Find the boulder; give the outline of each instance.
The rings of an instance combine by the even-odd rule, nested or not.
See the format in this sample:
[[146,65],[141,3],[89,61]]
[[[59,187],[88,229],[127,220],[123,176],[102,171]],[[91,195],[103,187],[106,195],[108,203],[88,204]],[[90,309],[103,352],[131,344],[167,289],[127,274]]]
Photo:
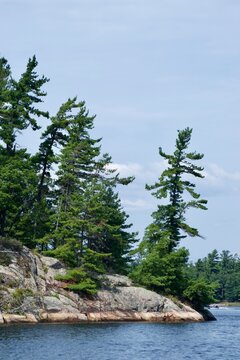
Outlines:
[[127,287],[132,286],[132,280],[130,279],[126,276],[116,274],[114,275],[106,275],[100,276],[101,281],[102,285],[102,288],[114,288],[123,286]]
[[140,287],[132,286],[113,287],[108,290],[101,290],[97,293],[101,308],[102,311],[110,311],[119,309],[129,311],[152,312],[158,312],[162,311],[165,312],[170,310],[180,311],[179,307],[169,299],[163,296],[151,291],[145,289]]
[[53,313],[43,312],[40,317],[40,321],[45,322],[80,322],[87,321],[88,319],[86,314],[79,313],[75,312],[73,313],[61,311],[62,312]]
[[43,256],[41,256],[41,259],[42,265],[46,279],[47,280],[54,280],[56,275],[59,274],[64,275],[66,272],[66,270],[63,264],[57,259],[49,257]]
[[29,296],[24,298],[21,305],[21,312],[26,313],[32,313],[34,316],[38,317],[43,305],[42,297],[40,296],[34,295],[36,296]]
[[19,273],[19,271],[9,267],[0,265],[0,283],[2,286],[11,287],[9,288],[21,286],[21,284],[23,284],[25,280],[24,276],[21,275],[21,273]]
[[140,313],[131,311],[115,310],[115,311],[95,312],[91,312],[87,313],[87,317],[89,321],[97,322],[100,321],[141,321],[142,319]]
[[34,315],[32,314],[19,315],[17,314],[3,314],[3,318],[5,323],[37,323],[38,321]]
[[72,301],[64,296],[60,295],[56,296],[44,296],[43,298],[43,302],[44,308],[47,312],[52,313],[61,312],[70,313],[79,312],[76,304]]

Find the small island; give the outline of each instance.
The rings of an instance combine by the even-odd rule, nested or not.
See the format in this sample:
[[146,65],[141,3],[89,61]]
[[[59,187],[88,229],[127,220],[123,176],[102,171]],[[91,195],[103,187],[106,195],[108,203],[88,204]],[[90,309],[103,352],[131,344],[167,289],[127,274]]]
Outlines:
[[[22,322],[109,321],[121,320],[175,322],[182,321],[201,321],[215,318],[204,308],[215,300],[217,285],[212,276],[203,276],[197,265],[188,264],[189,251],[180,245],[184,237],[201,237],[199,231],[187,223],[186,214],[189,209],[207,210],[207,201],[196,192],[194,178],[203,179],[203,168],[196,163],[205,156],[195,151],[188,151],[193,130],[189,127],[178,131],[173,154],[166,154],[160,146],[159,154],[167,165],[154,185],[145,185],[159,203],[152,215],[152,222],[146,229],[143,239],[138,239],[138,234],[131,231],[132,224],[128,222],[128,216],[122,206],[118,191],[119,186],[129,186],[134,180],[134,176],[122,177],[115,167],[109,154],[101,152],[101,138],[92,138],[95,116],[90,116],[84,101],[78,101],[76,97],[69,99],[61,105],[55,115],[51,115],[40,106],[46,94],[43,88],[49,80],[44,76],[40,77],[36,71],[37,61],[34,55],[28,62],[25,70],[18,80],[13,79],[10,66],[5,58],[0,58],[0,161],[1,165],[0,182],[0,323]],[[23,131],[40,131],[39,119],[46,124],[39,138],[39,150],[33,154],[26,147],[18,147],[18,137]]]
[[[98,280],[101,285],[96,294],[91,296],[81,295],[68,290],[65,282],[57,281],[55,277],[66,275],[67,271],[61,262],[54,258],[33,254],[27,247],[22,247],[20,251],[9,250],[1,248],[1,252],[11,259],[11,263],[7,266],[0,266],[0,278],[1,282],[0,289],[1,298],[0,303],[0,324],[19,323],[60,322],[70,322],[131,321],[180,322],[204,321],[204,316],[191,308],[179,302],[175,302],[161,295],[138,286],[133,285],[132,281],[127,276],[119,275],[101,275]],[[213,318],[208,312],[208,320]]]

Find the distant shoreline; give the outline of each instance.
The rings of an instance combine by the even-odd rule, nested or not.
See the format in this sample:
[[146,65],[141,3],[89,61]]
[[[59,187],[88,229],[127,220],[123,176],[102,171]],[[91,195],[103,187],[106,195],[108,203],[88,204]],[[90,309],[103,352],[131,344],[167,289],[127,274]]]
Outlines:
[[228,301],[224,302],[212,304],[209,305],[210,308],[228,307],[240,307],[240,302],[226,302]]

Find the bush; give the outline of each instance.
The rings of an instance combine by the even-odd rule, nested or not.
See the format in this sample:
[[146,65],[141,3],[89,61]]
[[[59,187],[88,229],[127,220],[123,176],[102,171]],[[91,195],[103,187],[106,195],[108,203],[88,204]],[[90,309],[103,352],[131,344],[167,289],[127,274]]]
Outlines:
[[215,301],[214,296],[217,285],[217,284],[213,283],[211,284],[205,283],[207,282],[202,279],[198,279],[200,280],[192,281],[190,284],[186,289],[183,294],[186,299],[186,300],[190,301],[194,309],[199,310],[203,310],[205,306],[206,306]]
[[56,258],[64,262],[64,264],[70,267],[72,267],[76,266],[76,257],[74,252],[68,244],[63,244],[65,245],[60,246],[56,249],[51,250],[47,250],[43,251],[43,255]]
[[97,280],[92,279],[81,267],[80,268],[76,268],[68,271],[65,275],[57,275],[55,278],[56,280],[65,282],[65,284],[63,287],[72,291],[79,293],[83,293],[91,295],[94,295],[97,291]]
[[12,297],[11,299],[8,303],[2,304],[4,305],[3,307],[4,311],[10,311],[16,313],[21,313],[21,307],[25,298],[29,296],[33,296],[34,294],[32,290],[28,288],[18,288],[12,293]]
[[94,295],[97,291],[99,284],[98,275],[105,272],[104,264],[103,262],[105,258],[109,256],[109,254],[99,253],[93,250],[87,249],[85,253],[81,259],[81,266],[70,270],[64,275],[57,275],[54,279],[65,282],[63,287],[72,291],[79,293],[84,293],[90,295]]
[[11,263],[11,256],[8,254],[4,252],[3,251],[2,253],[0,249],[0,265],[5,266],[9,266]]
[[89,278],[86,279],[80,283],[76,284],[70,284],[68,285],[68,289],[73,291],[75,292],[86,293],[90,295],[92,295],[96,294],[97,290],[97,286],[94,280],[93,280]]
[[0,237],[0,248],[8,249],[13,251],[20,252],[23,246],[23,244],[19,241],[15,239],[3,237]]
[[33,291],[31,289],[27,288],[19,288],[17,289],[16,289],[12,295],[14,299],[18,300],[22,300],[24,297],[33,296]]

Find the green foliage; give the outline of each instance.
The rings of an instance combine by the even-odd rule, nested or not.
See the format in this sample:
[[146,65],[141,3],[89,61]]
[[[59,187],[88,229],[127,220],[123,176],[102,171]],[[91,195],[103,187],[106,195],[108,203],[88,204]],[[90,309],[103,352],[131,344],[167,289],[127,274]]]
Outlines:
[[209,283],[217,283],[216,292],[215,296],[217,301],[238,301],[240,298],[240,260],[237,255],[233,255],[228,251],[224,250],[219,254],[217,250],[213,250],[207,257],[198,260],[195,264],[191,264],[189,268],[189,276],[194,280],[203,279]]
[[192,306],[197,310],[203,310],[205,305],[206,306],[215,301],[215,297],[214,297],[217,284],[212,283],[210,284],[206,283],[203,279],[199,279],[195,281],[192,281],[188,287],[184,290],[183,295],[188,301],[190,301]]
[[43,249],[48,248],[46,254],[52,255],[61,259],[68,265],[73,267],[81,265],[81,259],[86,248],[99,253],[112,253],[111,258],[106,259],[106,265],[112,269],[122,271],[129,260],[128,253],[132,244],[135,240],[135,234],[126,231],[131,225],[125,224],[128,217],[122,209],[118,195],[113,192],[116,185],[121,183],[128,184],[133,178],[122,179],[109,168],[112,159],[106,153],[100,158],[100,139],[91,139],[89,132],[93,127],[94,116],[90,118],[84,102],[77,103],[76,98],[67,102],[57,116],[58,123],[65,124],[64,138],[61,136],[61,151],[59,156],[55,158],[59,165],[55,190],[52,194],[54,212],[50,217],[50,229],[39,242]]
[[62,261],[68,266],[72,267],[77,266],[76,256],[75,255],[74,248],[71,248],[70,244],[68,243],[66,244],[58,246],[56,249],[51,250],[47,250],[43,251],[43,254],[46,256],[54,257]]
[[[5,252],[4,252],[0,250],[0,265],[5,266],[9,266],[11,264],[12,260],[10,255]],[[1,282],[1,277],[0,279],[0,284]]]
[[106,254],[98,253],[92,250],[87,249],[82,259],[82,263],[80,267],[69,270],[65,275],[57,275],[55,280],[61,281],[65,283],[63,287],[78,293],[81,293],[90,295],[94,295],[97,291],[99,284],[98,278],[98,274],[103,274],[105,271],[103,260],[110,255]]
[[165,238],[155,245],[147,255],[133,271],[131,277],[137,282],[152,290],[169,295],[169,294],[174,295],[181,296],[187,282],[186,269],[189,252],[184,248],[180,248],[176,250],[169,252],[169,239]]
[[[68,266],[75,267],[81,266],[87,249],[92,250],[96,253],[112,253],[103,260],[109,271],[126,271],[130,258],[129,252],[135,240],[135,234],[127,231],[132,226],[127,224],[128,217],[122,208],[118,195],[115,191],[118,184],[126,185],[133,181],[133,177],[121,178],[111,166],[111,157],[107,154],[101,154],[101,139],[94,139],[91,135],[94,125],[95,116],[90,116],[84,101],[77,101],[76,97],[68,100],[62,104],[54,116],[49,116],[48,112],[40,111],[39,106],[46,94],[42,89],[48,80],[45,76],[39,77],[36,71],[37,63],[34,55],[28,62],[25,70],[18,80],[13,79],[10,67],[6,59],[0,57],[0,162],[1,166],[0,181],[0,236],[9,238],[14,237],[27,246],[63,260]],[[32,155],[25,149],[21,149],[18,144],[18,137],[21,132],[40,129],[38,122],[39,117],[49,119],[49,124],[43,132],[38,152]],[[96,270],[91,262],[92,271]]]
[[17,240],[12,238],[0,237],[0,248],[7,249],[18,252],[21,251],[21,250],[23,246],[21,242]]
[[97,290],[96,282],[89,278],[85,278],[81,283],[75,284],[68,284],[67,288],[72,291],[79,293],[85,293],[89,295],[92,295],[96,294]]
[[[164,170],[155,184],[150,186],[146,185],[147,190],[153,190],[153,195],[160,200],[164,200],[164,204],[160,204],[157,209],[152,215],[153,219],[153,223],[146,228],[144,238],[138,249],[139,261],[132,273],[132,277],[138,282],[143,285],[158,292],[175,295],[181,298],[186,290],[189,280],[187,268],[188,255],[188,251],[184,248],[179,247],[180,240],[188,235],[192,237],[196,236],[200,236],[198,230],[190,226],[186,223],[185,214],[189,208],[197,208],[205,210],[207,201],[201,199],[199,194],[195,190],[195,184],[191,182],[189,176],[203,178],[202,172],[203,168],[196,165],[192,162],[202,159],[204,155],[194,152],[187,152],[191,137],[192,129],[187,128],[178,132],[178,136],[176,142],[176,148],[173,155],[168,155],[160,148],[159,153],[168,163],[168,167]],[[187,196],[190,200],[183,198],[186,192]]]
[[37,64],[36,57],[34,56],[27,62],[26,71],[23,73],[18,81],[14,80],[11,76],[11,72],[10,67],[7,63],[6,59],[2,58],[0,60],[0,90],[1,94],[0,107],[0,138],[5,146],[7,156],[9,156],[15,153],[16,149],[15,147],[16,135],[23,130],[24,130],[31,126],[33,130],[39,129],[35,116],[43,116],[48,117],[48,114],[36,108],[35,104],[42,102],[42,98],[46,95],[41,89],[44,84],[49,80],[45,77],[39,78],[35,70]]
[[57,280],[65,282],[64,288],[65,288],[78,293],[84,293],[90,295],[94,295],[97,291],[97,284],[96,280],[91,279],[87,273],[88,272],[84,271],[82,267],[80,268],[76,268],[68,271],[66,275],[58,275],[54,278]]
[[49,80],[43,76],[39,78],[35,70],[37,63],[35,56],[27,62],[26,70],[17,81],[12,78],[10,66],[4,58],[0,58],[0,161],[1,165],[0,182],[0,236],[11,236],[23,240],[23,229],[28,221],[32,209],[37,183],[37,175],[32,162],[32,157],[27,153],[26,149],[19,149],[17,143],[17,135],[31,126],[32,130],[39,129],[36,118],[40,117],[48,117],[48,114],[38,109],[36,105],[42,102],[42,98],[46,95],[40,88]]
[[12,294],[12,297],[16,300],[22,301],[25,297],[33,296],[33,291],[31,289],[27,288],[20,288],[16,289]]
[[[159,152],[160,156],[168,162],[168,167],[164,170],[159,178],[159,181],[152,185],[146,185],[147,190],[153,190],[153,195],[158,199],[168,199],[168,204],[164,205],[159,205],[157,210],[152,215],[155,223],[162,232],[167,232],[169,237],[171,240],[171,248],[175,247],[179,244],[180,240],[188,235],[192,237],[200,236],[198,230],[190,226],[186,223],[185,214],[188,209],[195,208],[206,210],[207,200],[201,199],[199,194],[195,191],[195,184],[189,180],[189,176],[200,178],[204,177],[202,174],[203,168],[191,162],[203,159],[203,154],[192,152],[186,152],[191,139],[192,129],[187,128],[178,132],[175,149],[173,155],[167,155],[160,147]],[[183,198],[185,192],[191,199],[187,201]]]

